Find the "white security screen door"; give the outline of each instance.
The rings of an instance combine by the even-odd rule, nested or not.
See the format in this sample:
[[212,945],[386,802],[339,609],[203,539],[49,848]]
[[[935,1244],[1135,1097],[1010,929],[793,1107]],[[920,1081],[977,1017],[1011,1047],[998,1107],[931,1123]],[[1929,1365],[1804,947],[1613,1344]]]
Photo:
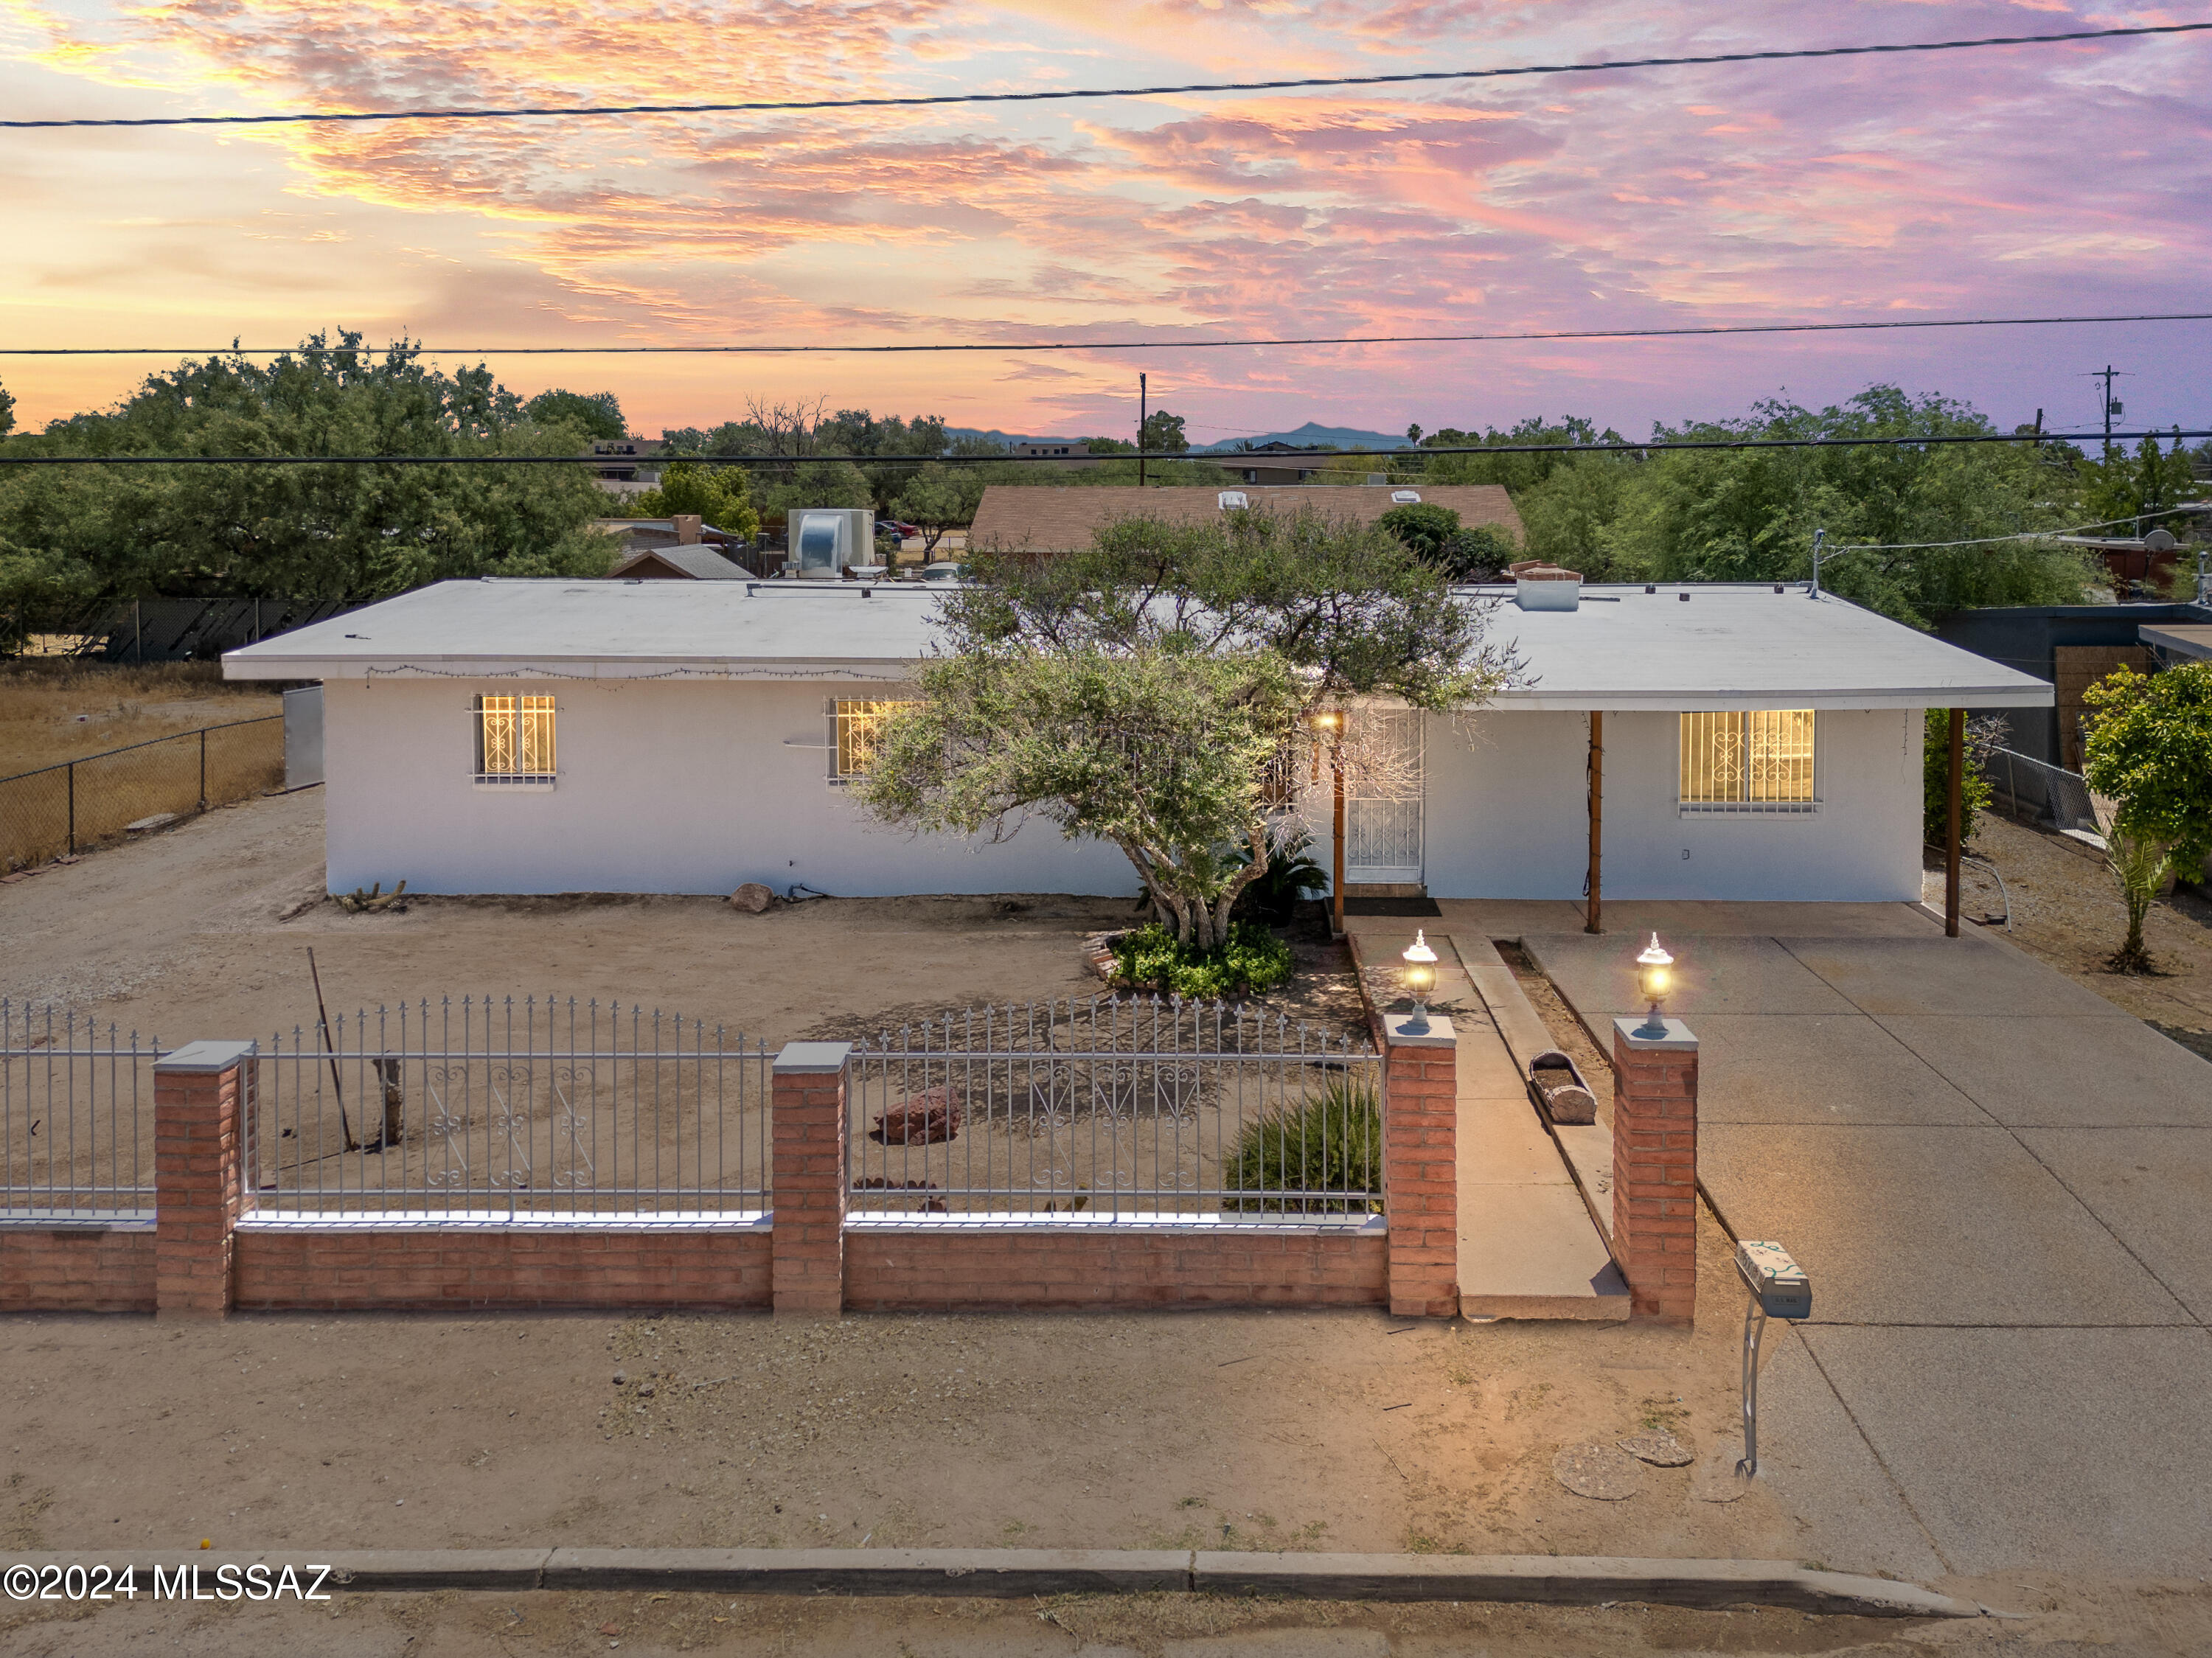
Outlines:
[[1393,777],[1384,780],[1353,778],[1346,803],[1346,882],[1419,884],[1423,878],[1423,717],[1414,710],[1370,710],[1354,716],[1398,756]]

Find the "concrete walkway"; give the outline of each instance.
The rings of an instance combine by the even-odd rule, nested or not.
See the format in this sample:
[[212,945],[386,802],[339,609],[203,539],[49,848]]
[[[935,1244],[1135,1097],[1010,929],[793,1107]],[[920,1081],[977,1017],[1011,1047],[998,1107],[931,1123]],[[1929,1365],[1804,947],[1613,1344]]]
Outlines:
[[[1492,986],[1479,993],[1462,955],[1498,961],[1486,938],[1474,935],[1463,953],[1449,934],[1430,932],[1429,942],[1440,957],[1432,1008],[1451,1017],[1456,1039],[1460,1311],[1468,1318],[1625,1320],[1628,1313],[1628,1291],[1565,1162],[1529,1098],[1522,1072],[1490,1009],[1513,1010]],[[1392,968],[1415,935],[1401,920],[1348,917],[1382,1000],[1391,1000]],[[1516,991],[1514,998],[1532,1021],[1535,1017]]]
[[1808,1557],[1918,1576],[2040,1569],[2199,1577],[2212,1547],[2212,1066],[1991,934],[1951,939],[1913,906],[1609,905],[1606,935],[1584,935],[1574,905],[1445,904],[1453,932],[1519,938],[1591,1028],[1635,1009],[1631,958],[1654,926],[1679,959],[1681,989],[1669,1004],[1702,1038],[1701,1175],[1716,1211],[1735,1236],[1780,1239],[1809,1270],[1816,1317],[1777,1344],[1764,1384],[1767,1475],[1808,1527]]

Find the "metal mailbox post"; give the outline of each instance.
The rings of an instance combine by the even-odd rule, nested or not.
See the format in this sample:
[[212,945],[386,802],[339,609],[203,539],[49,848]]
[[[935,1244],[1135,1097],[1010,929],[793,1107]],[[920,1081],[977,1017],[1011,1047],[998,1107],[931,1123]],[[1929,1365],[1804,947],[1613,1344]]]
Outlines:
[[1738,1468],[1747,1477],[1756,1477],[1758,1465],[1756,1435],[1757,1382],[1763,1334],[1769,1317],[1794,1321],[1809,1318],[1813,1297],[1808,1277],[1781,1244],[1771,1242],[1740,1241],[1734,1260],[1748,1292],[1741,1373],[1742,1410],[1746,1454]]

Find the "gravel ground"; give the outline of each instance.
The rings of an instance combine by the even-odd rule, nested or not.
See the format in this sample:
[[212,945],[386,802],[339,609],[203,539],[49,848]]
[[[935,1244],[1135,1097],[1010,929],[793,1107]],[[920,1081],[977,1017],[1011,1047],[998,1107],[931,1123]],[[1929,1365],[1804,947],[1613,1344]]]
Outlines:
[[[2212,1058],[2212,905],[2203,894],[2179,890],[2154,906],[2146,923],[2146,939],[2159,970],[2151,975],[2114,974],[2105,963],[2125,934],[2125,913],[2116,884],[2093,850],[1993,815],[1985,818],[1969,851],[1995,865],[2003,889],[1987,870],[1968,863],[1962,874],[1962,913],[2207,1058]],[[1940,910],[1943,902],[1941,864],[1930,855],[1929,901]],[[2013,921],[2009,933],[2002,926],[2008,894]]]

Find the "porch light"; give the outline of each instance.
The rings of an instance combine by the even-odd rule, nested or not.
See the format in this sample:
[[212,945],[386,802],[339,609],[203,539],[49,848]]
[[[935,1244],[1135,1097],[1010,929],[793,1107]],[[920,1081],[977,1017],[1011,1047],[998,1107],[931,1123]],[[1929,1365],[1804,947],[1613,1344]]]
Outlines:
[[1646,1020],[1633,1034],[1649,1039],[1662,1038],[1668,1034],[1661,1003],[1671,987],[1671,969],[1674,958],[1661,945],[1655,931],[1647,947],[1636,958],[1639,991],[1650,1005]]
[[1426,1012],[1426,998],[1435,985],[1437,954],[1425,944],[1425,929],[1417,929],[1417,941],[1401,954],[1406,965],[1406,983],[1415,1001],[1412,1015],[1401,1029],[1404,1034],[1416,1035],[1427,1034],[1430,1029]]

